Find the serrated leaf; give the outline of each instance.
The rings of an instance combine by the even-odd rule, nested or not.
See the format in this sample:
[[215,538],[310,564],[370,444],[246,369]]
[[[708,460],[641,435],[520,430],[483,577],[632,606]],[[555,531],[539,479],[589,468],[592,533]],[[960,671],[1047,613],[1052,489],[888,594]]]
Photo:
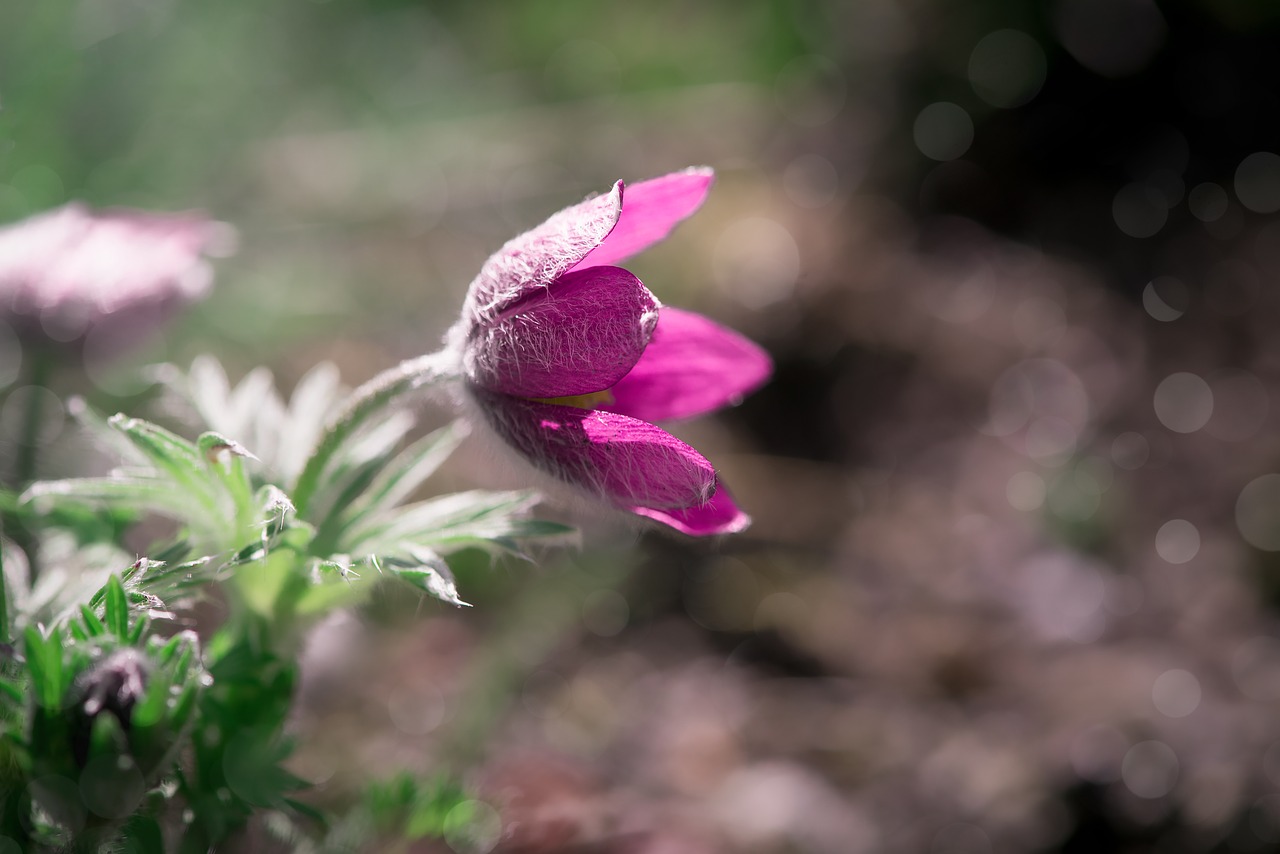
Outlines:
[[154,477],[122,476],[71,479],[36,482],[24,493],[21,500],[38,504],[67,499],[103,506],[150,511],[171,517],[193,511],[200,505],[188,500],[185,493],[171,485]]
[[503,536],[510,528],[510,521],[528,511],[540,499],[535,491],[515,491],[501,492],[475,490],[452,494],[409,505],[379,514],[351,533],[351,547],[362,552],[383,554],[386,548],[403,541],[427,544],[444,540],[451,535],[457,536],[466,531],[470,537]]
[[399,412],[390,415],[383,421],[354,436],[335,456],[329,468],[322,474],[312,507],[306,518],[322,529],[329,527],[351,502],[365,490],[378,473],[394,456],[398,445],[412,428],[415,419],[407,413]]
[[343,522],[344,527],[349,527],[375,514],[389,510],[411,495],[456,449],[468,432],[465,422],[455,422],[431,433],[404,449],[381,470],[360,499],[348,510]]
[[341,388],[338,370],[331,362],[319,363],[299,380],[289,401],[284,423],[278,438],[279,446],[276,453],[277,469],[283,483],[293,483],[302,469],[311,451],[319,442],[324,426],[336,404]]
[[402,363],[398,366],[379,375],[353,392],[336,415],[328,422],[314,450],[302,468],[292,494],[300,515],[306,518],[311,501],[324,474],[346,446],[370,424],[385,416],[405,396],[426,386],[446,379],[449,375],[440,355],[433,354]]
[[449,567],[441,557],[428,549],[414,549],[413,556],[418,565],[404,567],[388,562],[387,570],[394,576],[416,588],[452,605],[460,607],[471,607],[469,603],[463,601],[459,598],[455,580]]

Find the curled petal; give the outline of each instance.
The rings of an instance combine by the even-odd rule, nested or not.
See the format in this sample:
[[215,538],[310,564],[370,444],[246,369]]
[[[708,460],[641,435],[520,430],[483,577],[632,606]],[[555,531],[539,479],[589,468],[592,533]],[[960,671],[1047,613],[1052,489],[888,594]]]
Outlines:
[[753,342],[701,315],[663,306],[648,346],[632,370],[612,388],[613,403],[601,407],[648,421],[684,418],[708,412],[736,402],[762,384],[772,372],[772,363],[767,353]]
[[469,287],[462,315],[464,323],[471,325],[490,321],[513,303],[549,286],[565,273],[573,268],[605,238],[617,223],[622,207],[622,182],[618,181],[607,195],[592,198],[558,212],[533,229],[510,240],[487,260]]
[[537,468],[565,482],[605,498],[621,508],[687,508],[705,504],[714,492],[716,477],[713,467],[699,452],[655,425],[613,413],[524,400],[475,389],[470,389],[490,426],[510,445]]
[[498,315],[494,320],[476,327],[466,349],[466,369],[473,383],[491,391],[525,398],[551,398],[587,394],[607,389],[623,378],[641,357],[658,321],[658,303],[643,284],[628,271],[614,267],[594,267],[563,276],[554,288],[539,291]]
[[741,532],[750,525],[751,519],[736,504],[726,488],[717,479],[715,495],[703,505],[687,508],[658,509],[645,507],[632,507],[632,512],[665,524],[685,534],[693,536],[708,536]]
[[714,171],[706,167],[696,167],[627,186],[621,213],[612,229],[605,238],[577,263],[578,268],[615,264],[638,253],[668,236],[675,226],[698,209],[706,198],[714,178]]

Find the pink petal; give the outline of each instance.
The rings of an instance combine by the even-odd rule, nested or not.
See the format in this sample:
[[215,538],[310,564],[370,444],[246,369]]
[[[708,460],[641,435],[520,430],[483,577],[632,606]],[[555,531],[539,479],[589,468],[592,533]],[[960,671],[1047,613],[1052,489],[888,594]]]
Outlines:
[[693,536],[707,536],[742,532],[750,525],[751,518],[738,508],[728,490],[717,480],[715,493],[709,502],[698,506],[681,509],[657,509],[645,507],[632,507],[632,512],[665,524],[685,534]]
[[490,320],[513,303],[551,285],[560,276],[573,268],[599,244],[617,223],[622,207],[622,182],[618,181],[607,195],[595,197],[561,210],[533,229],[512,239],[488,259],[470,286],[461,316],[472,325]]
[[612,388],[613,402],[601,407],[647,421],[690,417],[735,403],[762,384],[772,372],[772,360],[762,348],[735,332],[701,315],[663,306],[648,346],[634,368]]
[[705,504],[714,490],[716,474],[709,462],[694,449],[654,425],[614,413],[530,401],[471,388],[472,393],[491,427],[509,444],[538,469],[628,509],[639,504],[649,508],[682,508]]
[[600,244],[590,251],[578,264],[578,268],[615,264],[666,238],[675,226],[698,209],[708,193],[714,178],[714,171],[705,167],[696,167],[627,186],[623,205],[617,223]]
[[466,347],[465,365],[470,379],[479,386],[495,392],[526,398],[549,398],[587,394],[607,389],[625,376],[641,357],[658,321],[658,303],[643,284],[628,271],[615,267],[595,267],[564,275],[553,288],[538,291],[496,316],[493,320],[475,327]]

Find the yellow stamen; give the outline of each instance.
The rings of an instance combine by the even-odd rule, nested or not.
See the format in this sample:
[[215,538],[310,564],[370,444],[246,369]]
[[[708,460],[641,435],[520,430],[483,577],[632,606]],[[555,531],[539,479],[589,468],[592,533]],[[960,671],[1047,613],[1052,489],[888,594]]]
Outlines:
[[602,405],[606,405],[614,403],[614,398],[609,388],[601,391],[581,395],[551,398],[532,398],[537,402],[568,406],[588,410],[595,409]]

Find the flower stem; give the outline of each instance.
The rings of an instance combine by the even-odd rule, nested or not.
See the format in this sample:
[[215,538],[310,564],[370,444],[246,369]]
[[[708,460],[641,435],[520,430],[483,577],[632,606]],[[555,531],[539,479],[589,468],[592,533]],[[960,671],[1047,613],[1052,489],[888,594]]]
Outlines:
[[372,415],[396,403],[406,394],[457,377],[457,371],[451,367],[455,357],[449,351],[440,351],[403,362],[375,376],[352,393],[342,409],[328,424],[315,450],[307,461],[299,476],[291,497],[299,518],[305,518],[304,514],[326,468],[342,445],[363,426]]
[[[43,417],[41,392],[45,387],[52,372],[53,360],[49,353],[37,347],[29,349],[27,355],[25,384],[29,391],[21,423],[16,450],[16,459],[13,473],[15,492],[20,494],[34,481],[38,468],[39,443]],[[29,588],[34,589],[40,570],[37,555],[36,538],[33,530],[21,516],[14,519],[10,535],[13,541],[27,558]]]
[[28,350],[26,386],[31,388],[21,424],[21,432],[18,438],[17,455],[14,474],[18,491],[26,488],[35,478],[37,469],[38,447],[43,417],[41,392],[45,387],[51,372],[53,360],[38,347]]

